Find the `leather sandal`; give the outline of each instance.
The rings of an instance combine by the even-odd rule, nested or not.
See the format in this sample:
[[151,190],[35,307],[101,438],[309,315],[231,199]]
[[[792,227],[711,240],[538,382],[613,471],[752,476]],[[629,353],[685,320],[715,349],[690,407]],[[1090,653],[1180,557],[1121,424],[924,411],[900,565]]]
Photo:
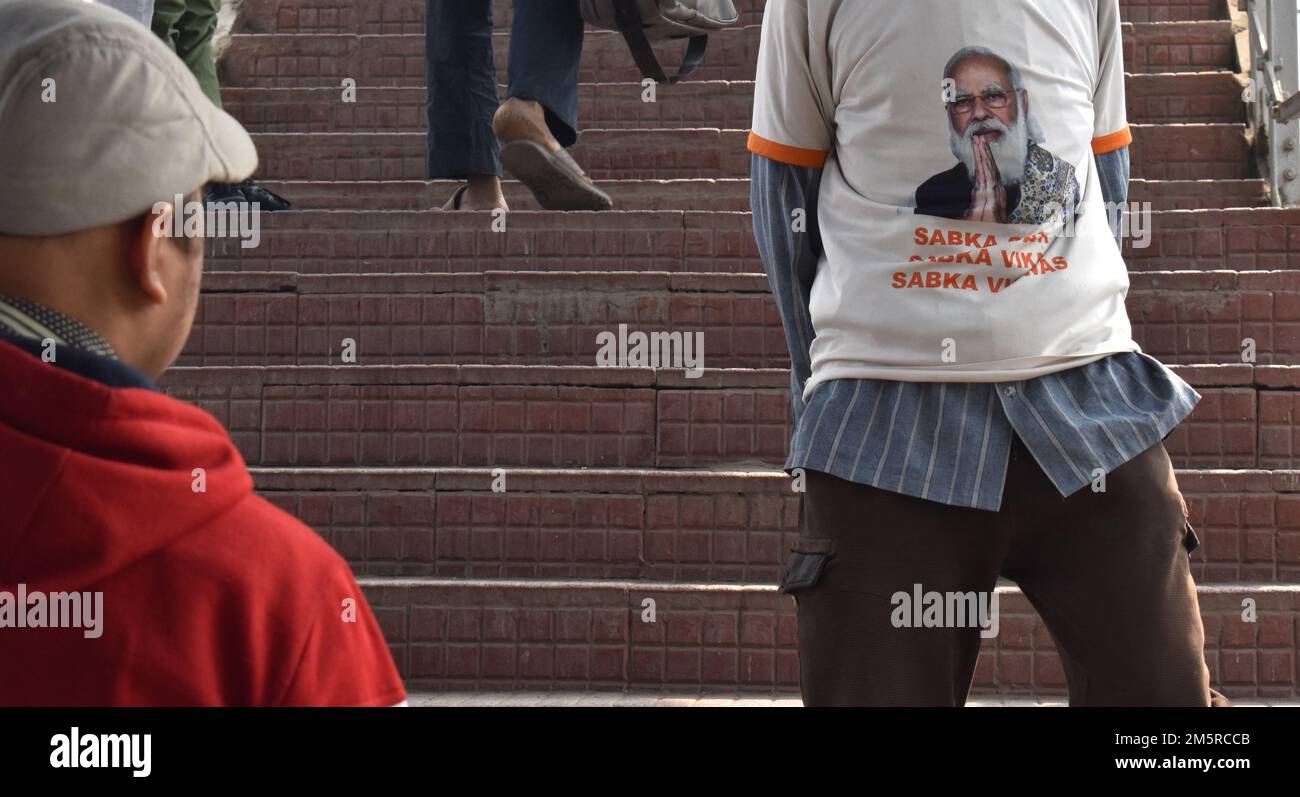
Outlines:
[[464,195],[468,188],[468,184],[462,184],[456,190],[447,202],[440,209],[444,211],[456,211],[461,210],[461,205]]
[[503,167],[515,178],[528,187],[542,208],[549,210],[572,211],[597,211],[613,208],[612,199],[595,185],[573,158],[563,148],[553,151],[546,144],[552,140],[550,131],[531,115],[521,111],[517,97],[506,101],[498,110],[493,120],[493,129],[502,146],[500,156]]
[[594,183],[564,149],[552,152],[542,144],[530,139],[521,139],[504,144],[501,150],[501,164],[512,176],[528,187],[542,208],[548,210],[571,211],[603,211],[613,208],[612,199]]

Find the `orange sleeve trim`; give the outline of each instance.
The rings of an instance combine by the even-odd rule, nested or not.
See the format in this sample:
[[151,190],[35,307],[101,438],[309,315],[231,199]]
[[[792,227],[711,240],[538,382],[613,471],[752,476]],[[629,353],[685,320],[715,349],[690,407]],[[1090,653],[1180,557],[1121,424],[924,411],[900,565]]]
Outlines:
[[1097,137],[1092,140],[1092,148],[1095,155],[1105,154],[1129,145],[1134,141],[1130,128],[1126,125],[1123,129],[1105,136]]
[[817,168],[822,168],[829,156],[829,150],[821,150],[805,149],[772,142],[751,132],[748,139],[748,149],[754,153],[776,161],[802,167]]

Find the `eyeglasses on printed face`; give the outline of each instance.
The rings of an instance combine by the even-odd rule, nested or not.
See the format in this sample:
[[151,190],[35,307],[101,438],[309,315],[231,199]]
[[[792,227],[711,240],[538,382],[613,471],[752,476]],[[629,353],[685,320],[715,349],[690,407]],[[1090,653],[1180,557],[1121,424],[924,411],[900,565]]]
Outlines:
[[955,115],[962,116],[972,113],[977,99],[982,101],[986,108],[993,110],[1001,110],[1007,106],[1015,92],[995,91],[988,91],[978,95],[969,95],[947,103],[949,110]]

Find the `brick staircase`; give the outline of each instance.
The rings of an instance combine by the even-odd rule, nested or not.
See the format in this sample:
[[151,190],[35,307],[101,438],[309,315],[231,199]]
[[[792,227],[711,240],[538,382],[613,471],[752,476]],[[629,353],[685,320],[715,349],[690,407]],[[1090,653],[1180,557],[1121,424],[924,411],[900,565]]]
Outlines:
[[[410,689],[425,692],[651,692],[783,700],[797,696],[794,601],[774,592],[778,566],[797,533],[798,498],[779,469],[789,433],[785,345],[750,232],[746,137],[763,0],[741,0],[744,26],[718,36],[698,82],[659,89],[657,104],[642,103],[638,77],[617,36],[590,32],[582,67],[582,138],[574,154],[614,197],[620,210],[603,214],[544,213],[514,184],[506,232],[493,232],[489,215],[438,213],[454,184],[424,181],[424,0],[249,0],[223,69],[227,107],[255,133],[267,183],[296,201],[299,210],[264,217],[260,247],[213,240],[197,327],[165,388],[208,409],[231,428],[263,494],[312,525],[350,561],[367,591]],[[1139,343],[1174,367],[1206,396],[1192,420],[1167,440],[1203,546],[1193,555],[1213,683],[1243,701],[1300,697],[1297,650],[1300,594],[1300,336],[1300,211],[1271,209],[1246,136],[1234,29],[1225,0],[1123,0],[1130,112],[1135,131],[1133,200],[1153,203],[1151,246],[1128,252],[1134,282],[1129,305]],[[1050,637],[1018,589],[1002,589],[1001,633],[985,643],[974,685],[986,704],[1061,700],[1065,680]],[[596,334],[625,323],[637,330],[704,331],[707,371],[695,380],[678,371],[596,367]],[[1258,623],[1241,622],[1244,599],[1256,601]],[[356,80],[356,102],[342,102],[343,79]],[[1241,361],[1245,338],[1256,340],[1256,362]],[[500,31],[506,31],[510,3],[496,0]],[[346,338],[356,341],[356,362],[339,358]]]

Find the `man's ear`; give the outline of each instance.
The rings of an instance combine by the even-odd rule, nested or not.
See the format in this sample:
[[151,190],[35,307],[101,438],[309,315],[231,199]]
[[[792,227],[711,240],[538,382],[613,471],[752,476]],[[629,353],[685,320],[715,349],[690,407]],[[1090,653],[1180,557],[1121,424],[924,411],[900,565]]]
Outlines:
[[129,244],[128,257],[128,268],[133,282],[150,301],[156,304],[166,303],[168,296],[162,277],[163,262],[167,254],[168,239],[175,223],[177,209],[170,203],[160,202],[155,204],[151,211],[128,223]]

